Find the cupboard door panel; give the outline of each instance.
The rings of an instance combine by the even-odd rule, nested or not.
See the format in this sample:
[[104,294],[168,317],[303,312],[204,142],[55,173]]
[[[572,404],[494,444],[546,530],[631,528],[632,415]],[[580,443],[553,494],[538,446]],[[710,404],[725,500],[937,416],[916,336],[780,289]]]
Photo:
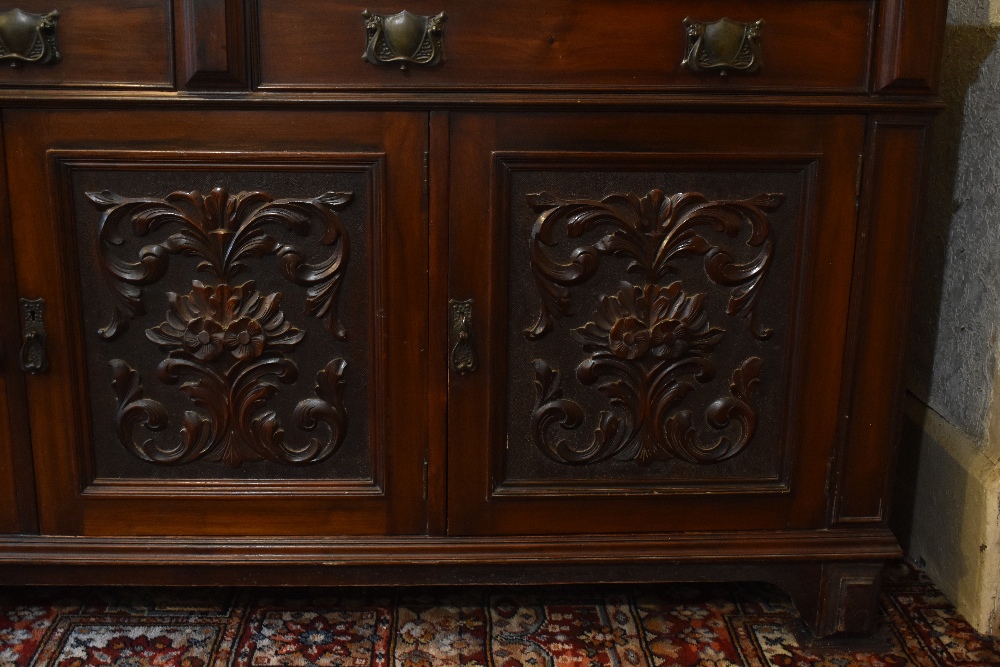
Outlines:
[[[11,199],[18,253],[36,260],[18,262],[23,291],[35,289],[48,299],[52,370],[29,381],[34,421],[43,420],[46,408],[66,410],[34,440],[41,497],[61,510],[41,512],[43,532],[98,534],[349,534],[419,532],[425,525],[421,468],[426,442],[422,411],[411,409],[409,397],[424,390],[419,350],[426,333],[425,286],[409,279],[407,271],[426,272],[426,225],[420,212],[421,191],[404,177],[420,167],[425,139],[422,115],[389,114],[358,117],[293,114],[247,117],[260,125],[252,138],[214,114],[173,115],[168,122],[152,114],[135,114],[126,128],[103,138],[99,114],[12,114],[24,152],[35,167],[14,178]],[[44,286],[42,272],[66,286],[64,299]],[[53,235],[24,223],[31,218],[51,221]],[[341,129],[354,120],[365,127],[356,136]],[[53,207],[29,193],[50,190]],[[86,144],[101,139],[100,150]]]
[[[474,301],[471,337],[479,355],[472,373],[453,363],[449,413],[450,529],[455,534],[562,532],[656,532],[673,530],[816,527],[823,521],[825,461],[834,440],[837,410],[818,400],[839,384],[855,222],[852,173],[864,128],[859,119],[833,118],[812,125],[793,118],[640,116],[622,128],[609,116],[512,115],[456,118],[453,135],[477,138],[452,153],[451,299]],[[490,219],[479,222],[469,201],[490,202]]]

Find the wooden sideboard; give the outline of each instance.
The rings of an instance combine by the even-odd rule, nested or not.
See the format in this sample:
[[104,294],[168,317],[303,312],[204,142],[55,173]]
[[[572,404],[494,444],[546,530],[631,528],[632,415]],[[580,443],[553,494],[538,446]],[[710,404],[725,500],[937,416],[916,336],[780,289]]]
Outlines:
[[882,563],[901,553],[886,524],[898,433],[902,367],[929,122],[935,111],[945,0],[550,0],[415,0],[404,6],[320,0],[30,0],[0,17],[2,139],[0,236],[0,583],[357,585],[754,579],[783,585],[817,635],[869,632],[874,623]]

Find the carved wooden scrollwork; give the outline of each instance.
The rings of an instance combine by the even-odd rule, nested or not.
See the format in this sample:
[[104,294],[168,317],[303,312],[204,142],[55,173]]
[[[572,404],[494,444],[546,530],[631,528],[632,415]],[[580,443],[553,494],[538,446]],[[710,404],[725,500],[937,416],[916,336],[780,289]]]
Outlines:
[[190,410],[184,417],[179,442],[166,445],[154,438],[137,441],[133,430],[141,423],[150,431],[161,431],[167,424],[167,410],[157,401],[145,398],[139,374],[121,359],[112,359],[113,385],[118,400],[117,421],[119,439],[146,461],[175,465],[205,458],[234,467],[246,461],[268,460],[286,464],[314,463],[328,458],[342,442],[347,420],[341,399],[345,361],[335,358],[318,374],[315,398],[301,401],[294,411],[294,422],[302,430],[312,430],[322,421],[328,426],[329,434],[325,440],[314,438],[304,444],[290,444],[276,412],[265,408],[267,402],[279,389],[269,377],[287,384],[297,381],[298,367],[283,353],[292,351],[305,334],[288,323],[279,308],[280,294],[260,295],[251,281],[234,287],[224,284],[214,288],[195,280],[191,294],[180,296],[169,291],[170,310],[164,323],[145,332],[148,338],[170,354],[157,367],[158,380],[170,386],[185,378],[180,388],[208,417]]
[[[144,313],[141,287],[158,281],[168,270],[170,254],[200,257],[199,271],[207,273],[219,281],[228,281],[247,268],[245,260],[251,257],[276,256],[281,259],[281,273],[292,283],[307,288],[307,315],[323,318],[329,332],[340,339],[346,339],[346,332],[337,317],[337,299],[343,268],[348,258],[348,238],[336,212],[349,205],[353,194],[329,192],[312,199],[273,199],[265,192],[242,192],[231,196],[224,188],[215,188],[208,195],[197,192],[174,192],[161,199],[127,198],[108,192],[90,192],[86,195],[102,212],[99,229],[102,272],[116,302],[109,323],[98,332],[104,339],[113,340],[137,314]],[[326,227],[320,244],[330,248],[330,253],[318,262],[309,263],[304,260],[306,251],[296,246],[283,244],[266,231],[269,226],[278,225],[303,236],[308,235],[313,217],[318,217]],[[130,224],[132,234],[140,238],[159,228],[173,226],[177,230],[163,242],[143,247],[136,263],[115,255],[115,248],[123,244],[122,227]]]
[[[757,322],[756,307],[772,257],[774,244],[767,214],[781,204],[784,195],[767,193],[744,201],[711,201],[696,192],[668,196],[656,189],[642,197],[616,194],[601,200],[564,200],[545,193],[529,197],[528,203],[538,215],[530,240],[531,262],[541,303],[536,323],[524,332],[529,341],[548,335],[557,321],[574,313],[570,290],[593,278],[605,256],[627,260],[625,274],[639,283],[621,282],[615,295],[599,294],[591,321],[569,332],[586,356],[576,368],[576,377],[583,386],[594,386],[608,401],[611,409],[602,411],[589,444],[553,437],[553,426],[570,432],[584,425],[586,412],[577,401],[564,397],[558,370],[541,358],[534,361],[536,396],[531,425],[533,441],[548,457],[566,464],[589,464],[613,458],[643,463],[674,458],[697,464],[717,463],[739,454],[751,439],[758,423],[752,400],[761,375],[762,359],[750,355],[733,370],[728,395],[715,399],[705,410],[704,419],[715,435],[703,436],[685,399],[699,386],[711,382],[717,374],[712,352],[728,332],[710,322],[706,307],[708,293],[685,293],[678,261],[685,257],[702,257],[705,274],[713,284],[730,289],[725,315],[746,319],[751,335],[765,341],[773,332]],[[741,263],[733,253],[742,231],[752,255]],[[607,232],[594,243],[574,245],[573,240],[598,231]]]
[[[330,457],[342,444],[348,422],[341,395],[346,361],[334,358],[318,373],[314,397],[299,401],[291,417],[300,431],[311,431],[325,423],[326,436],[293,443],[276,411],[266,406],[280,387],[297,381],[299,369],[289,356],[306,334],[289,323],[280,307],[282,293],[261,294],[252,280],[235,285],[234,277],[248,269],[247,259],[276,255],[280,260],[281,272],[289,282],[306,288],[306,315],[321,318],[330,334],[343,341],[347,334],[337,317],[337,296],[348,254],[348,236],[336,213],[348,204],[352,194],[330,192],[312,199],[273,199],[264,192],[242,192],[232,196],[218,187],[210,193],[175,192],[162,199],[127,198],[108,192],[86,194],[102,212],[99,235],[102,271],[115,303],[109,323],[98,334],[109,341],[121,335],[135,316],[145,312],[141,288],[164,277],[173,253],[200,258],[198,270],[214,279],[214,285],[193,279],[189,294],[166,293],[169,308],[163,322],[146,330],[146,337],[168,355],[157,367],[157,377],[164,385],[177,385],[198,410],[186,411],[177,441],[155,436],[169,425],[168,411],[159,401],[146,397],[140,374],[123,359],[111,359],[118,440],[144,461],[173,465],[205,460],[236,467],[244,462],[266,460],[289,465],[317,463]],[[306,250],[279,242],[268,230],[274,224],[306,237],[315,218],[325,224],[320,244],[329,250],[317,261],[308,263]],[[123,244],[125,229],[140,239],[156,229],[176,227],[164,241],[141,248],[137,262],[120,258],[115,250]]]

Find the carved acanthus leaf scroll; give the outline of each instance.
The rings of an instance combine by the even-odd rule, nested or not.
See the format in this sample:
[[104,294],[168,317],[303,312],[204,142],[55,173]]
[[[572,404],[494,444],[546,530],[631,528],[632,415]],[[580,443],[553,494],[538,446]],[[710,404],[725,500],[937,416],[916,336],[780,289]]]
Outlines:
[[157,379],[170,386],[184,380],[179,389],[202,411],[186,411],[178,440],[170,443],[155,437],[136,438],[138,425],[153,433],[166,429],[169,414],[161,403],[145,397],[140,375],[122,359],[112,359],[113,386],[118,402],[116,420],[119,440],[143,460],[163,464],[180,464],[202,459],[235,467],[246,461],[267,460],[285,464],[317,463],[331,456],[342,443],[347,421],[341,398],[345,361],[335,358],[317,375],[316,396],[299,402],[292,416],[297,428],[312,432],[321,421],[327,425],[327,438],[313,438],[304,443],[291,443],[276,412],[265,407],[278,390],[275,380],[291,385],[298,378],[298,366],[286,356],[302,340],[305,333],[289,325],[280,309],[280,294],[260,295],[251,281],[234,287],[224,284],[213,288],[195,280],[191,294],[181,296],[168,291],[170,309],[164,322],[145,331],[148,338],[169,354],[157,367]]
[[[247,270],[246,259],[252,257],[277,256],[281,263],[281,272],[288,281],[307,289],[306,314],[323,319],[330,333],[341,339],[347,335],[337,316],[337,295],[348,256],[348,238],[337,214],[351,201],[352,193],[329,192],[311,199],[272,199],[267,193],[256,191],[231,195],[222,187],[207,193],[178,191],[160,199],[124,197],[107,191],[87,193],[87,197],[101,210],[100,231],[101,269],[115,302],[108,324],[98,332],[105,339],[112,340],[126,329],[131,319],[145,312],[141,288],[156,282],[167,272],[170,255],[181,254],[200,258],[199,270],[222,282],[230,282],[235,275]],[[307,262],[305,249],[282,243],[267,231],[269,227],[277,225],[303,237],[309,234],[314,218],[325,226],[320,244],[329,248],[329,253],[316,262]],[[118,256],[114,250],[124,242],[124,227],[138,238],[160,228],[175,228],[174,232],[164,241],[143,247],[136,262]]]
[[[276,411],[266,406],[280,388],[296,381],[300,370],[289,356],[306,334],[288,322],[280,308],[281,293],[260,294],[254,281],[235,284],[235,277],[250,270],[247,259],[275,256],[285,279],[306,289],[305,314],[323,319],[328,333],[343,341],[348,336],[337,316],[337,299],[348,257],[348,236],[336,213],[349,204],[352,194],[331,192],[309,199],[274,199],[265,192],[241,192],[233,196],[221,187],[207,193],[179,191],[160,199],[124,197],[107,191],[86,193],[101,212],[99,235],[100,266],[114,301],[109,323],[98,332],[103,339],[112,340],[123,333],[134,317],[145,312],[142,289],[166,275],[171,254],[199,258],[198,271],[211,278],[214,285],[193,279],[190,294],[165,293],[170,307],[163,322],[146,330],[146,337],[168,354],[157,368],[157,378],[165,385],[177,385],[197,409],[184,412],[178,440],[156,436],[171,422],[167,408],[146,395],[139,373],[122,359],[110,360],[117,402],[116,421],[118,440],[145,461],[174,465],[200,460],[217,461],[233,467],[248,461],[266,460],[289,465],[318,463],[332,455],[342,445],[348,421],[342,400],[344,359],[332,359],[317,375],[315,397],[300,401],[291,416],[299,430],[313,431],[323,422],[327,435],[296,443],[288,436]],[[313,252],[281,242],[271,232],[276,225],[305,238],[318,220],[322,226],[319,259],[308,261]],[[118,256],[128,233],[139,239],[161,228],[172,230],[167,238],[139,249],[137,262]]]
[[[535,324],[526,332],[530,339],[537,339],[549,331],[556,320],[572,313],[570,288],[588,281],[599,268],[603,255],[629,259],[627,273],[638,277],[650,284],[658,284],[668,276],[678,274],[676,260],[691,255],[704,257],[704,269],[709,278],[718,285],[732,288],[727,313],[748,319],[751,330],[757,338],[766,339],[771,333],[756,322],[755,310],[760,288],[772,258],[773,245],[767,213],[782,204],[783,194],[766,193],[747,200],[710,201],[699,193],[682,193],[667,197],[661,190],[653,190],[644,196],[614,194],[602,200],[566,200],[544,193],[528,197],[528,205],[539,214],[531,234],[530,257],[541,302],[540,312]],[[597,243],[579,245],[569,253],[568,261],[559,261],[548,248],[558,245],[556,232],[560,229],[572,240],[596,229],[608,231]],[[748,262],[738,263],[727,247],[746,226],[751,230],[746,245],[759,250]]]
[[[593,278],[606,255],[626,259],[624,274],[639,283],[621,282],[616,295],[599,294],[592,320],[569,333],[587,356],[576,367],[576,377],[583,386],[594,386],[606,399],[611,409],[601,411],[590,443],[554,439],[550,429],[577,430],[585,423],[587,412],[577,401],[564,397],[558,371],[543,359],[534,360],[536,399],[531,426],[532,437],[541,451],[554,460],[569,464],[589,464],[613,458],[643,463],[674,458],[701,465],[727,460],[743,450],[754,434],[758,419],[752,401],[761,373],[762,359],[750,355],[733,371],[729,395],[717,398],[705,408],[704,419],[714,435],[704,436],[695,425],[695,417],[685,400],[701,385],[709,384],[717,374],[712,352],[727,332],[709,322],[706,293],[686,293],[677,261],[685,256],[702,257],[705,274],[714,284],[730,289],[725,315],[747,319],[750,334],[765,341],[773,332],[757,323],[756,305],[774,253],[768,214],[782,203],[784,195],[767,193],[747,200],[711,201],[696,192],[667,197],[657,189],[642,197],[615,194],[600,200],[563,200],[545,193],[529,197],[528,204],[539,214],[531,236],[531,261],[542,305],[537,320],[524,334],[536,341],[551,331],[557,321],[574,313],[570,290]],[[737,262],[734,247],[743,232],[751,257]],[[598,230],[607,232],[595,242],[573,246],[573,240]]]

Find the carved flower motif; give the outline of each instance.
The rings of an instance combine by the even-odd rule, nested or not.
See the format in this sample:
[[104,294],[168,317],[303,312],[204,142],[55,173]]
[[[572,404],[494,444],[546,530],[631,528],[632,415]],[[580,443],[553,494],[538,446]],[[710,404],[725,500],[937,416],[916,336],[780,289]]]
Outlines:
[[698,294],[688,297],[680,290],[680,283],[675,283],[660,289],[651,307],[651,346],[653,355],[659,358],[677,359],[692,350],[709,351],[722,338],[723,330],[710,327],[703,306],[706,294]]
[[242,317],[229,324],[226,328],[224,336],[225,347],[231,351],[235,357],[241,360],[255,358],[262,353],[266,343],[265,332],[258,321],[247,317]]
[[593,321],[574,331],[574,337],[589,347],[605,348],[620,359],[637,360],[649,354],[659,359],[676,359],[693,350],[709,351],[722,338],[723,330],[711,327],[703,310],[705,294],[689,296],[684,293],[678,281],[667,286],[647,285],[642,288],[623,282],[617,296],[602,296]]
[[290,349],[303,339],[304,333],[290,325],[279,308],[280,294],[262,295],[257,292],[253,281],[236,286],[225,284],[210,286],[194,280],[191,293],[181,296],[171,292],[167,294],[170,307],[164,322],[146,332],[148,338],[165,349],[187,352],[200,361],[211,362],[225,351],[229,351],[237,360],[248,360],[260,356],[266,348]]
[[632,360],[640,358],[649,350],[650,340],[650,331],[637,317],[627,317],[616,322],[609,333],[609,348],[618,357]]
[[187,324],[187,326],[182,335],[184,349],[201,361],[212,361],[223,351],[223,329],[216,321],[202,317],[198,317]]

